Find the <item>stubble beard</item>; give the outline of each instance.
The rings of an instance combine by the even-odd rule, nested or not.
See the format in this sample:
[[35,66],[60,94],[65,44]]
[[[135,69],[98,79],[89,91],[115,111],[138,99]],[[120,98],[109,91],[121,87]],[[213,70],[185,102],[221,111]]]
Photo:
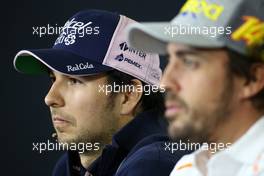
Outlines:
[[[183,129],[173,129],[173,126],[170,127],[169,133],[173,140],[178,141],[176,140],[181,139],[187,142],[204,143],[208,143],[212,142],[211,139],[212,134],[213,134],[215,129],[219,126],[227,121],[231,111],[230,105],[234,94],[234,87],[233,78],[231,77],[226,77],[226,81],[223,90],[218,99],[217,104],[213,109],[214,110],[205,110],[201,111],[200,109],[192,109],[191,113],[190,111],[189,113],[189,118],[188,116],[189,121],[190,122],[186,123]],[[201,119],[198,123],[194,123],[191,121],[195,121],[195,119]]]

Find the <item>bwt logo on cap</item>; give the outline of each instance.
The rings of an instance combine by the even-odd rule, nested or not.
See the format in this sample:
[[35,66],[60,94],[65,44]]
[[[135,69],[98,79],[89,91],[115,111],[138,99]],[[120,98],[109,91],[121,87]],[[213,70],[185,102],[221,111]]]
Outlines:
[[86,35],[97,35],[100,33],[99,30],[99,26],[96,26],[92,27],[93,22],[90,21],[86,23],[80,21],[76,21],[74,17],[73,19],[67,21],[62,29],[60,36],[57,39],[54,44],[55,45],[63,43],[66,45],[69,45],[74,44],[78,36],[79,37],[83,37]]

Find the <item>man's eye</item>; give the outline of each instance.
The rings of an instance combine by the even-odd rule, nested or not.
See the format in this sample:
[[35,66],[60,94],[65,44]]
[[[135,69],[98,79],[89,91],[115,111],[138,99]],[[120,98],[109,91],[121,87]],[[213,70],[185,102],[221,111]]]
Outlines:
[[182,58],[182,63],[183,61],[184,65],[192,69],[194,69],[198,67],[199,65],[199,63],[198,62],[188,58]]
[[73,78],[69,78],[69,84],[73,85],[78,84],[82,84],[83,82],[77,79]]

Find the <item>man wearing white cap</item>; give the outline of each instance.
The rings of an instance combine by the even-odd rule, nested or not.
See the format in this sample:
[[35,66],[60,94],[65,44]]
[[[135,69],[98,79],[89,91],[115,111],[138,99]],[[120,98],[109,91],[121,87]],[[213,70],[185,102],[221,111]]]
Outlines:
[[179,13],[171,22],[136,24],[129,27],[128,36],[131,46],[142,49],[147,52],[157,52],[161,54],[168,53],[169,62],[164,72],[161,84],[166,88],[167,92],[165,114],[170,123],[169,132],[173,138],[179,137],[188,138],[190,144],[202,144],[199,150],[182,158],[174,167],[171,176],[264,176],[264,170],[264,52],[264,0],[248,0],[188,0]]

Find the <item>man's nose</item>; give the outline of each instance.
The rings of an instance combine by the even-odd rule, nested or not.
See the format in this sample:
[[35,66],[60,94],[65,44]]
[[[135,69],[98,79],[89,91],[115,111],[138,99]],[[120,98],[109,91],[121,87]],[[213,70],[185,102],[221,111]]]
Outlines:
[[45,98],[45,100],[44,100],[46,105],[50,107],[61,107],[65,105],[64,99],[62,93],[60,85],[58,83],[54,82],[51,87],[48,93]]
[[160,85],[167,90],[173,90],[178,92],[180,90],[180,86],[177,78],[179,76],[175,75],[177,73],[174,70],[173,66],[169,63],[168,64],[165,69],[163,73],[163,74]]

